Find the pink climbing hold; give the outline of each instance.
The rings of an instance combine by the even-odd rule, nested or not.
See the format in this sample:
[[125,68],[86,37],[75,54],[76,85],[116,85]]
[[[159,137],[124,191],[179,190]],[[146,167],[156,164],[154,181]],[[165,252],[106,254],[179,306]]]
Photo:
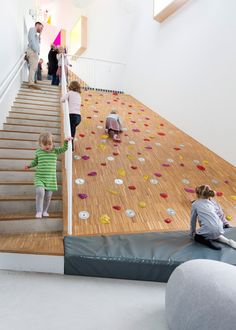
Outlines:
[[88,195],[83,193],[79,193],[78,196],[80,199],[85,199],[89,196]]
[[155,173],[153,174],[157,177],[162,177],[162,174],[160,173]]
[[222,192],[216,192],[216,196],[220,197],[224,195],[223,194]]
[[97,172],[91,172],[86,175],[90,176],[96,176],[97,174]]
[[166,163],[163,163],[162,166],[165,167],[170,167],[170,164]]
[[85,155],[81,157],[83,160],[89,160],[91,158],[89,156]]
[[189,193],[195,193],[195,189],[189,188],[184,188],[185,191]]
[[140,132],[140,130],[136,128],[137,129],[132,129],[133,132]]

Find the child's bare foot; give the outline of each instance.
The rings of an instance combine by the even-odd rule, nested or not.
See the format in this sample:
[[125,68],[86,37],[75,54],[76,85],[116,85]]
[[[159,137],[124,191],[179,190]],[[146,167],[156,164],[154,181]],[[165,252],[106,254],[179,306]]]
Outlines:
[[43,217],[49,217],[49,215],[45,210],[43,213]]
[[42,212],[37,212],[35,216],[35,218],[42,218]]

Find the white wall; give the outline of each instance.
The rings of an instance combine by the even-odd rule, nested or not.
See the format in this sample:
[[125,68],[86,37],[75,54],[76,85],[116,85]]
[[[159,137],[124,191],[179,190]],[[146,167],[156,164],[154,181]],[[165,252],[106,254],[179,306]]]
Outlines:
[[81,13],[88,17],[88,48],[82,55],[82,57],[108,60],[109,61],[97,61],[81,60],[77,63],[78,73],[83,80],[91,87],[115,90],[124,90],[124,73],[126,68],[125,63],[127,59],[130,31],[134,22],[132,13],[136,9],[133,5],[134,1],[114,0],[94,0],[89,6],[82,9]]
[[[4,1],[4,4],[1,4],[0,25],[1,44],[2,44],[0,57],[1,61],[0,80],[0,129],[2,128],[2,124],[5,120],[6,115],[9,111],[13,101],[17,93],[21,83],[22,77],[21,73],[17,75],[15,80],[12,86],[3,99],[1,99],[6,87],[1,88],[2,84],[7,78],[14,67],[26,49],[27,45],[27,29],[25,20],[25,16],[28,12],[29,8],[33,8],[34,0],[13,0],[9,1]],[[29,16],[27,22],[30,23],[30,18]]]
[[136,0],[138,11],[136,15],[136,25],[130,38],[129,55],[127,66],[126,87],[128,92],[219,155],[236,166],[236,153],[235,149],[236,139],[236,46],[235,38],[236,24],[235,14],[236,6],[236,0],[191,0],[174,15],[161,24],[152,20],[153,6],[153,0]]

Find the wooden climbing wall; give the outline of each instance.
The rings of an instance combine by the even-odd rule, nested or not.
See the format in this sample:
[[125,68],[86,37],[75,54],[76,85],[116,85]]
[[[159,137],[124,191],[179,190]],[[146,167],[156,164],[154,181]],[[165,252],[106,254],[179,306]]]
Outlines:
[[[82,121],[77,130],[73,166],[73,235],[90,235],[132,233],[155,231],[165,231],[188,230],[191,205],[191,201],[195,199],[194,189],[196,185],[209,184],[217,193],[217,199],[223,207],[232,225],[236,225],[236,173],[234,167],[216,155],[158,115],[128,95],[107,93],[91,91],[83,91],[82,96]],[[104,131],[105,117],[115,107],[119,112],[123,122],[124,131],[121,135],[121,144],[115,143],[107,137]]]

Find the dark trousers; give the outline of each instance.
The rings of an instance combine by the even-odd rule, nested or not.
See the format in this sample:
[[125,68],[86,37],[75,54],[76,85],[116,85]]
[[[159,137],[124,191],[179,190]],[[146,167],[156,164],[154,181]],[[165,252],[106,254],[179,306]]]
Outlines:
[[57,85],[58,87],[59,83],[59,77],[55,74],[52,75],[52,80],[51,85]]
[[70,122],[71,132],[71,136],[74,138],[76,131],[76,127],[80,124],[81,120],[81,115],[77,114],[72,114],[68,115],[70,116]]

